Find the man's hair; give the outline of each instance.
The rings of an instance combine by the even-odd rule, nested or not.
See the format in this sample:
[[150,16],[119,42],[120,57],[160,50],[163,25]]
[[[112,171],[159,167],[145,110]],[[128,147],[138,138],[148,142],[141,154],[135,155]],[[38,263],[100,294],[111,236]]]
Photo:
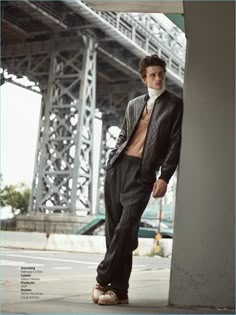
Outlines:
[[158,66],[162,67],[165,72],[166,72],[166,62],[160,58],[155,54],[154,54],[150,56],[147,56],[140,61],[139,65],[139,69],[138,69],[140,74],[142,78],[145,78],[146,76],[146,68],[150,66]]

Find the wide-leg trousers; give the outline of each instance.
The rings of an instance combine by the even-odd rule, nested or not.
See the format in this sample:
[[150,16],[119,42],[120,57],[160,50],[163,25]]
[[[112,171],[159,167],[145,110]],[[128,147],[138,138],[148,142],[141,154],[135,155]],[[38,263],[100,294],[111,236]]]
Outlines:
[[141,217],[146,207],[150,197],[155,179],[155,174],[148,178],[143,179],[140,171],[141,159],[136,157],[122,155],[122,157],[116,162],[114,166],[107,169],[105,181],[105,189],[104,194],[106,211],[105,214],[105,227],[107,251],[103,260],[99,265],[97,269],[97,282],[102,285],[109,285],[117,294],[121,298],[127,296],[129,284],[129,280],[132,268],[132,252],[138,247],[138,233]]

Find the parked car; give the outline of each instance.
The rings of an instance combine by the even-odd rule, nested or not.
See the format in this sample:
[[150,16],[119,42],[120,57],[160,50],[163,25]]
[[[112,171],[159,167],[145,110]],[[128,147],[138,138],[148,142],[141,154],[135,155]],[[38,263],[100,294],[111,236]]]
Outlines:
[[138,236],[141,238],[155,238],[159,231],[162,238],[173,238],[173,228],[171,228],[165,223],[161,222],[160,225],[160,232],[159,229],[159,220],[142,220],[140,224],[139,232]]

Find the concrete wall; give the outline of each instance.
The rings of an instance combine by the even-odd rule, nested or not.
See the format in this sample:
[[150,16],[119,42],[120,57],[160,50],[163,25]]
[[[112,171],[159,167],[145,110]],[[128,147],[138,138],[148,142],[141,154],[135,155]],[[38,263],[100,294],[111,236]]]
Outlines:
[[183,136],[176,205],[175,226],[175,234],[173,246],[169,302],[175,305],[190,305],[234,307],[234,291],[235,241],[234,197],[235,193],[234,180],[234,103],[235,66],[234,53],[235,44],[234,25],[235,13],[234,2],[222,1],[209,2],[201,1],[184,1],[184,7],[186,36],[188,41],[185,80]]
[[89,215],[85,216],[76,216],[61,214],[43,214],[21,215],[16,216],[16,230],[24,232],[37,232],[49,234],[54,233],[77,234],[79,231],[81,229],[96,218],[96,216]]
[[[104,254],[106,249],[105,238],[104,236],[81,235],[61,234],[50,234],[34,232],[23,232],[1,231],[0,236],[0,246],[7,248],[33,249],[38,250],[50,250],[75,252],[92,253],[97,253]],[[156,244],[156,240],[149,238],[139,238],[139,246],[132,254],[142,256],[151,255],[155,252]],[[159,243],[162,250],[163,255],[168,257],[171,253],[172,240],[168,239],[161,239]]]

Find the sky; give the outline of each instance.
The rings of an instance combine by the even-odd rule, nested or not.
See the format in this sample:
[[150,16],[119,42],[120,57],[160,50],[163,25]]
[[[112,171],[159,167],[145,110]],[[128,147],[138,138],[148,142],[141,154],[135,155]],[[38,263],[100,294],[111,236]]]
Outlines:
[[24,182],[30,186],[32,181],[36,147],[41,99],[41,95],[9,83],[6,83],[1,86],[0,94],[1,92],[1,163],[2,187],[11,184],[16,184],[20,182]]
[[[38,138],[38,131],[41,103],[41,95],[10,83],[6,83],[0,88],[1,98],[1,164],[2,186],[24,182],[30,187],[32,183],[37,142]],[[96,136],[95,143],[100,143],[101,123],[100,119],[95,119]],[[95,145],[95,155],[98,156],[100,149],[100,145]]]
[[[2,176],[1,183],[1,188],[7,185],[16,185],[21,182],[23,182],[31,189],[33,177],[38,131],[41,103],[41,95],[10,83],[4,83],[0,89],[0,97],[1,129],[1,166],[0,171]],[[93,191],[96,193],[97,189],[98,165],[99,159],[95,158],[100,154],[100,145],[95,145],[95,155],[94,164],[95,166],[93,183],[94,187]],[[101,120],[95,119],[96,137],[95,142],[100,144],[101,126]],[[9,217],[9,210],[7,213],[1,214],[1,218]]]

